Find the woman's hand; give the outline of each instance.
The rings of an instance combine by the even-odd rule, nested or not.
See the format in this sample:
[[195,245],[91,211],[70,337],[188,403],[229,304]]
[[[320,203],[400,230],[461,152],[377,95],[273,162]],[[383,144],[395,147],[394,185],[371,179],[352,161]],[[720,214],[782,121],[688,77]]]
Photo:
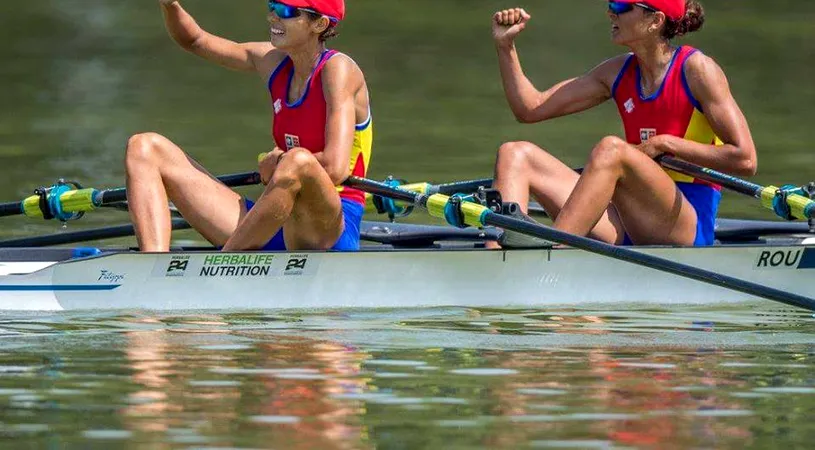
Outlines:
[[671,153],[673,139],[682,139],[667,135],[657,135],[659,136],[654,136],[637,146],[640,151],[653,159],[655,159],[660,156],[667,153]]
[[258,171],[261,177],[261,181],[263,185],[267,185],[271,179],[277,167],[279,161],[285,152],[277,147],[271,152],[267,153],[259,159]]
[[524,30],[531,17],[523,8],[514,8],[496,12],[493,17],[492,28],[492,34],[497,46],[505,48],[510,47],[514,44],[514,40],[518,34]]
[[160,5],[163,6],[169,6],[173,4],[174,3],[178,2],[178,0],[159,0]]

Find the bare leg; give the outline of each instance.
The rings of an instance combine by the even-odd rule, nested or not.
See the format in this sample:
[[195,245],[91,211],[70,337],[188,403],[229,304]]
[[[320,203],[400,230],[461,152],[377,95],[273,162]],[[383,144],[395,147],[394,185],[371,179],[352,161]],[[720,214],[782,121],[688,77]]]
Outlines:
[[[494,187],[500,191],[504,201],[519,203],[525,213],[528,208],[530,192],[553,219],[557,218],[578,182],[580,175],[546,151],[529,142],[511,142],[502,145],[498,152],[495,173]],[[607,202],[601,217],[591,231],[592,237],[611,243],[622,241],[624,230],[613,208],[608,209],[609,203]]]
[[661,244],[692,245],[695,239],[697,218],[695,211],[676,186],[674,182],[657,163],[633,146],[617,137],[606,137],[596,146],[584,171],[567,202],[555,222],[555,228],[575,234],[586,236],[603,217],[610,201],[613,204],[632,241],[637,244]]
[[241,222],[233,237],[223,250],[240,250],[261,248],[283,227],[287,250],[323,250],[331,248],[339,238],[344,230],[343,216],[340,198],[332,181],[322,166],[308,150],[297,148],[289,151],[281,160],[266,189],[253,208]]
[[171,230],[168,199],[173,202],[186,220],[209,241],[215,245],[223,245],[234,231],[241,217],[245,212],[245,205],[241,196],[222,184],[168,139],[155,133],[143,133],[130,138],[126,152],[127,191],[131,218],[135,226],[139,246],[142,251],[169,251]]

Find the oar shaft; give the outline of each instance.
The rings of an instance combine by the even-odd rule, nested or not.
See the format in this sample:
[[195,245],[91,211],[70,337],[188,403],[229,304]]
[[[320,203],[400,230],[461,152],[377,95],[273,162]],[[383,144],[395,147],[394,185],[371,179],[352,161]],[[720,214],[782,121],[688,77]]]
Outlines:
[[[127,201],[127,191],[124,187],[105,190],[88,189],[68,190],[55,198],[53,203],[59,205],[62,212],[69,213],[88,212],[100,207],[121,203]],[[0,204],[0,217],[25,214],[31,217],[43,217],[40,197],[36,195],[20,201]],[[255,185],[262,183],[258,172],[245,172],[220,176],[216,178],[228,187],[235,187]]]
[[[720,172],[680,160],[669,156],[665,155],[656,159],[660,164],[669,169],[701,180],[720,185],[733,191],[759,199],[764,207],[774,211],[780,189],[774,186],[763,186]],[[788,194],[781,201],[786,203],[792,217],[804,220],[815,218],[815,200],[796,194]]]
[[[744,293],[815,311],[815,299],[783,291],[718,273],[671,261],[624,247],[616,246],[588,238],[570,234],[541,224],[533,223],[496,213],[481,205],[470,203],[463,203],[462,210],[466,224],[472,226],[494,226],[581,249],[600,255],[654,269]],[[367,179],[352,177],[345,184],[364,191],[412,203],[425,208],[435,217],[444,218],[444,209],[450,197],[440,194],[429,196],[417,193],[409,192]]]
[[734,191],[757,198],[761,198],[761,193],[764,189],[764,187],[730,175],[680,160],[670,156],[664,155],[659,158],[658,162],[663,166],[674,171],[712,183],[717,184]]
[[[81,242],[101,240],[133,236],[136,230],[132,224],[127,225],[119,225],[101,228],[68,232],[62,232],[48,235],[25,238],[20,238],[0,241],[0,248],[42,247],[60,245],[71,244]],[[191,225],[183,219],[173,219],[170,227],[174,230],[181,230],[190,229]]]
[[493,183],[493,178],[484,178],[467,181],[455,182],[435,185],[431,185],[426,193],[427,195],[438,194],[451,195],[459,193],[468,193],[477,192],[479,188],[491,188]]

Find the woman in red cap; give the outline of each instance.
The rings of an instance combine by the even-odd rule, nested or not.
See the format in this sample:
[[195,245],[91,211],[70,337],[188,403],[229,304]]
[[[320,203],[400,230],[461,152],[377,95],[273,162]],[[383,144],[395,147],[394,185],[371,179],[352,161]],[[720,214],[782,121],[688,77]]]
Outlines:
[[723,71],[713,59],[688,46],[674,46],[672,39],[700,29],[704,21],[703,7],[694,0],[626,0],[607,3],[613,43],[629,48],[631,52],[607,60],[584,75],[561,82],[542,92],[537,90],[523,72],[514,43],[516,37],[527,25],[531,16],[521,8],[498,11],[493,18],[493,35],[497,48],[504,89],[514,115],[521,123],[534,123],[587,110],[612,98],[617,105],[625,128],[625,140],[614,136],[604,137],[594,148],[581,175],[544,150],[529,142],[508,142],[498,150],[495,183],[506,201],[519,202],[525,209],[531,193],[554,219],[554,226],[560,230],[618,244],[712,245],[714,238],[714,225],[720,199],[720,187],[663,169],[653,158],[666,153],[705,167],[742,176],[751,176],[757,171],[756,151],[746,119],[733,97]]
[[266,188],[256,204],[245,199],[219,182],[169,139],[154,133],[137,134],[129,140],[126,153],[127,188],[130,211],[141,251],[165,251],[169,250],[171,229],[168,198],[189,222],[210,242],[227,250],[293,250],[316,249],[355,250],[359,244],[359,227],[364,207],[364,194],[356,190],[337,187],[350,175],[365,176],[371,157],[372,125],[367,85],[362,72],[351,58],[325,47],[325,41],[336,34],[336,26],[345,16],[344,0],[288,0],[284,3],[269,1],[270,42],[237,43],[211,34],[201,28],[176,0],[159,0],[171,38],[183,48],[205,59],[229,68],[259,74],[268,87],[273,114],[272,133],[276,147],[260,161],[259,171]]

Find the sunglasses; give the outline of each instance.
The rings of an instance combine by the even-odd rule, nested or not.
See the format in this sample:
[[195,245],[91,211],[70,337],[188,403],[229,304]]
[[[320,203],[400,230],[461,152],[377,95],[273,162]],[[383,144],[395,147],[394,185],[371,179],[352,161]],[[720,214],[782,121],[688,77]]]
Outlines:
[[627,13],[633,10],[635,6],[637,6],[648,11],[657,12],[657,10],[649,6],[642,3],[631,3],[615,1],[609,1],[608,4],[608,10],[615,15],[619,15]]
[[[292,19],[300,16],[302,12],[305,12],[321,16],[325,15],[311,9],[294,7],[289,5],[272,0],[268,1],[269,12],[275,14],[281,19]],[[332,22],[337,22],[338,20],[329,16],[325,16]]]

